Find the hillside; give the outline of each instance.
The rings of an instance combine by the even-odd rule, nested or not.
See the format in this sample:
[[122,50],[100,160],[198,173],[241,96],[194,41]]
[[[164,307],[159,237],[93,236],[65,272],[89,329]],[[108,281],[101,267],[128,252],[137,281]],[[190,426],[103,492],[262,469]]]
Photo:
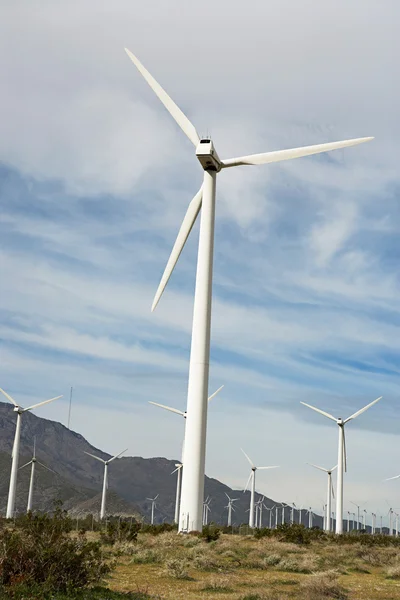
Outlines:
[[[85,451],[107,459],[110,455],[93,446],[81,435],[68,429],[62,424],[41,418],[31,413],[25,413],[22,420],[20,466],[30,460],[35,435],[38,459],[59,474],[55,475],[38,466],[34,502],[35,509],[50,510],[55,499],[62,498],[65,508],[77,511],[95,513],[99,510],[103,476],[103,465],[86,455]],[[109,492],[110,502],[107,512],[116,514],[120,510],[127,515],[140,513],[145,519],[149,520],[151,504],[148,498],[159,494],[155,516],[156,522],[173,521],[176,486],[176,474],[171,475],[177,461],[160,458],[122,457],[111,463],[109,471]],[[210,519],[225,524],[227,516],[225,493],[237,499],[233,521],[237,524],[248,522],[249,492],[235,491],[217,480],[205,477],[205,495],[212,497]],[[4,513],[7,500],[11,460],[11,453],[15,430],[15,415],[10,404],[0,403],[0,510]],[[19,471],[17,494],[17,511],[25,511],[29,482],[29,467]],[[269,508],[276,503],[266,497],[265,503]],[[319,517],[314,520],[314,524],[321,526],[323,520]],[[268,515],[264,512],[265,524]]]

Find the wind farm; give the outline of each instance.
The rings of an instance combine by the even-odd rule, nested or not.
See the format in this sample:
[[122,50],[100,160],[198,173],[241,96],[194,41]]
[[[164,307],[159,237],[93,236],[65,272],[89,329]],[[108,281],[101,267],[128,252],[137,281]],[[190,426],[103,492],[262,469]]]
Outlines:
[[168,600],[221,597],[236,600],[280,600],[284,598],[362,600],[395,598],[400,579],[399,418],[398,226],[398,155],[400,94],[394,76],[400,44],[394,24],[400,20],[400,7],[343,3],[306,5],[287,0],[242,6],[238,2],[146,4],[119,2],[101,7],[90,1],[83,7],[34,3],[6,8],[0,60],[2,103],[0,146],[0,474],[0,598]]

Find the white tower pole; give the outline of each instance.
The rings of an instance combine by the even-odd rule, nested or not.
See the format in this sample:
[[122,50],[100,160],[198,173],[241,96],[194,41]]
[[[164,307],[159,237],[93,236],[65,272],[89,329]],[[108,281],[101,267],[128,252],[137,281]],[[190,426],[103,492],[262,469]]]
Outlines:
[[230,500],[228,503],[228,527],[231,527],[232,517],[232,505]]
[[284,525],[285,521],[285,505],[282,505],[282,525]]
[[328,478],[327,497],[326,514],[327,516],[325,524],[325,529],[328,533],[332,531],[331,520],[331,510],[332,488],[332,473],[328,471]]
[[100,518],[101,520],[104,519],[106,511],[106,493],[107,489],[108,469],[108,462],[104,462],[104,471],[103,486],[101,503]]
[[375,534],[375,528],[376,518],[376,514],[372,513],[372,518],[371,529],[371,533],[374,534]]
[[194,304],[188,390],[187,412],[185,438],[191,442],[185,446],[185,467],[182,479],[182,492],[179,531],[183,530],[188,521],[190,530],[202,530],[202,500],[204,496],[204,482],[206,437],[210,344],[213,257],[215,213],[215,197],[216,173],[212,171],[204,171],[203,196],[200,227],[196,281]]
[[275,529],[277,529],[278,525],[278,506],[276,507],[275,518]]
[[[344,455],[344,424],[338,420],[339,429],[338,448],[337,478],[336,510],[336,534],[343,534],[343,477]],[[328,510],[329,518],[330,516],[330,511]],[[330,498],[330,490],[328,495]]]
[[249,521],[249,526],[250,528],[254,528],[254,523],[255,501],[255,469],[252,470],[251,492],[250,504]]
[[31,511],[32,511],[33,495],[34,484],[35,466],[36,460],[34,459],[33,458],[32,462],[30,480],[27,508],[27,513]]
[[181,489],[182,469],[182,465],[181,465],[177,467],[177,482],[176,495],[175,510],[174,521],[177,525],[179,521],[179,509],[180,505]]
[[17,410],[17,418],[16,429],[13,448],[11,472],[10,479],[8,500],[7,505],[6,518],[11,519],[14,517],[15,507],[16,490],[17,480],[17,476],[19,460],[20,437],[21,431],[21,422],[22,414]]

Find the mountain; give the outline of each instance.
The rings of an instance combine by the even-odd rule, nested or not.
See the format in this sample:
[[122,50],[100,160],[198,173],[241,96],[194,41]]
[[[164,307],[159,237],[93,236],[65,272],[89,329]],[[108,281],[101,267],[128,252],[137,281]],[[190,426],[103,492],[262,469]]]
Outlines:
[[[51,510],[54,500],[61,498],[65,507],[74,515],[99,512],[103,475],[103,465],[84,453],[88,452],[107,460],[110,455],[93,446],[81,435],[68,429],[60,423],[38,417],[27,411],[22,418],[20,454],[20,466],[29,461],[32,455],[33,441],[36,436],[36,451],[38,460],[58,474],[53,474],[38,465],[33,506],[39,510]],[[121,514],[138,517],[138,512],[148,521],[152,505],[148,499],[158,494],[155,522],[172,521],[174,514],[176,486],[176,475],[171,475],[177,461],[164,458],[121,457],[110,464],[107,514]],[[227,523],[226,494],[237,499],[232,521],[237,524],[248,522],[249,492],[235,491],[217,480],[205,477],[205,496],[211,496],[209,521]],[[11,454],[15,431],[15,414],[10,404],[0,403],[0,511],[4,514],[7,501],[11,461]],[[18,512],[26,511],[30,467],[19,470],[16,507]],[[268,498],[263,501],[268,508],[274,506],[275,502]],[[322,525],[321,516],[314,519],[314,525]],[[269,512],[264,510],[264,524],[269,520]],[[302,521],[306,522],[305,513]]]

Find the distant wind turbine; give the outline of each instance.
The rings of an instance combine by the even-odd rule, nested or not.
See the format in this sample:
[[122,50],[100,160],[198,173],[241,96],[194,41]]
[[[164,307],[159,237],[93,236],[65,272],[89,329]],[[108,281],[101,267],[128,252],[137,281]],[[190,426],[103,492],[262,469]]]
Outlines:
[[334,492],[332,480],[332,473],[337,467],[337,465],[330,469],[326,469],[317,465],[310,463],[306,463],[311,466],[324,472],[328,474],[327,495],[326,514],[325,525],[325,529],[328,533],[332,530],[331,521],[331,499],[335,497]]
[[84,453],[99,461],[104,464],[104,469],[103,486],[101,503],[100,518],[101,521],[106,515],[106,494],[108,487],[108,465],[113,461],[118,458],[128,450],[126,449],[118,454],[107,460],[101,458],[88,452],[84,451]]
[[188,523],[189,530],[201,530],[202,522],[202,503],[204,496],[205,459],[206,443],[208,379],[209,375],[213,256],[215,216],[215,197],[217,173],[224,169],[238,166],[267,164],[325,152],[366,142],[374,138],[362,138],[287,150],[257,154],[222,160],[219,157],[210,138],[200,138],[194,126],[142,64],[129,50],[125,49],[128,56],[170,114],[196,148],[196,155],[204,171],[204,178],[202,186],[189,205],[153,302],[152,311],[155,308],[166,286],[201,209],[201,216],[193,319],[188,391],[188,410],[187,433],[191,443],[187,453],[182,485],[182,503],[180,519],[180,530],[184,530],[184,524]]
[[239,499],[236,498],[230,498],[230,497],[225,491],[225,494],[228,499],[228,504],[225,508],[229,509],[228,510],[228,519],[227,526],[230,527],[232,526],[232,511],[235,512],[235,510],[233,504],[233,503]]
[[251,471],[244,492],[247,491],[250,482],[251,480],[250,512],[249,510],[249,527],[254,529],[255,505],[255,479],[256,471],[261,469],[262,470],[277,468],[280,467],[276,466],[256,467],[247,454],[241,449],[243,453],[247,459],[251,467]]
[[330,414],[304,402],[300,403],[319,413],[333,421],[338,425],[339,429],[337,477],[336,511],[336,534],[343,534],[343,469],[347,472],[347,462],[345,436],[345,426],[347,423],[363,413],[379,401],[383,397],[381,396],[372,402],[356,412],[346,419],[344,421],[341,417],[336,418]]
[[151,525],[155,524],[154,523],[154,513],[156,505],[156,501],[159,496],[159,494],[158,494],[153,498],[147,498],[147,500],[151,501]]
[[32,511],[33,497],[34,486],[35,470],[36,463],[55,475],[59,475],[57,473],[36,459],[36,438],[34,438],[34,446],[32,459],[27,463],[21,466],[20,469],[22,469],[32,464],[31,469],[30,482],[28,495],[27,512],[28,513]]
[[19,459],[20,440],[21,430],[21,422],[22,414],[56,400],[62,397],[62,395],[36,404],[26,408],[24,408],[17,404],[15,400],[10,395],[0,388],[0,392],[14,405],[14,410],[17,414],[17,419],[15,435],[12,454],[12,462],[9,489],[6,518],[9,519],[14,517],[16,492],[17,478]]

